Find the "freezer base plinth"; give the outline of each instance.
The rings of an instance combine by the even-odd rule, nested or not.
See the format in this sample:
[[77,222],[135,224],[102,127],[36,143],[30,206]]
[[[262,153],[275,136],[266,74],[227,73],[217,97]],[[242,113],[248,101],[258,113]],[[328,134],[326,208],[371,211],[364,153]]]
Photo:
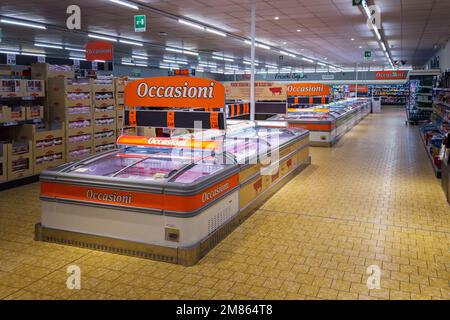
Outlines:
[[39,223],[35,225],[35,240],[66,245],[79,247],[91,250],[103,251],[118,254],[167,262],[187,266],[191,266],[195,264],[222,240],[250,216],[266,201],[277,191],[311,163],[311,159],[309,155],[300,165],[278,181],[238,213],[234,217],[197,244],[187,247],[183,247],[173,248],[108,237],[58,229],[48,228]]

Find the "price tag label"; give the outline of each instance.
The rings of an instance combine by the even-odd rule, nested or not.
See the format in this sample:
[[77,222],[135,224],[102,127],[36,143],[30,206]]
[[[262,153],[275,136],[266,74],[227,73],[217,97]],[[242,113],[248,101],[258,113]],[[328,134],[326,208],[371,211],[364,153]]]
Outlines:
[[167,127],[170,128],[174,128],[175,126],[174,112],[168,112],[167,115]]
[[211,129],[219,129],[218,117],[218,113],[216,112],[211,112],[210,115],[210,125]]
[[7,54],[7,65],[16,65],[16,55],[14,54]]

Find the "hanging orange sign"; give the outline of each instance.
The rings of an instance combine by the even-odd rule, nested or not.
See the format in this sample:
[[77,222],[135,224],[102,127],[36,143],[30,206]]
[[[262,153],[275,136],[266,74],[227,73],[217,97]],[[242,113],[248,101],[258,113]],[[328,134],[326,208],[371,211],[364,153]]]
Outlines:
[[376,71],[375,76],[375,80],[401,80],[406,79],[408,74],[407,71],[393,70],[391,71]]
[[105,41],[93,41],[86,44],[86,60],[90,61],[99,60],[113,60],[113,45],[111,42]]
[[125,90],[125,105],[128,107],[163,107],[186,108],[203,108],[208,109],[222,107],[225,105],[225,90],[223,85],[219,82],[209,79],[184,76],[170,77],[164,77],[149,78],[137,80],[127,83]]
[[290,96],[325,96],[329,95],[329,87],[330,86],[319,83],[292,83],[287,85],[287,95]]
[[216,150],[220,149],[221,145],[219,141],[211,140],[199,140],[180,138],[153,137],[139,136],[133,136],[121,135],[117,140],[117,145],[136,146],[163,147],[164,148],[186,148],[199,149]]
[[361,85],[355,86],[357,85],[349,85],[348,88],[349,92],[355,92],[357,90],[358,92],[367,93],[369,90],[368,86]]

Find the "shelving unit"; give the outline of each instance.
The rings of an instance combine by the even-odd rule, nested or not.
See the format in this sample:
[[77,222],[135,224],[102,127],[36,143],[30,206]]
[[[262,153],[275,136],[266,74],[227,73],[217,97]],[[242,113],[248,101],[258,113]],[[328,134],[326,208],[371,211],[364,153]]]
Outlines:
[[33,154],[32,161],[34,169],[34,174],[38,174],[48,168],[57,166],[65,162],[65,152],[64,127],[61,122],[55,122],[50,124],[45,124],[42,126],[27,124],[21,127],[20,131],[23,136],[27,136],[31,138],[33,149]]
[[93,153],[93,129],[94,129],[92,100],[93,98],[91,79],[76,79],[61,77],[49,78],[49,103],[51,110],[50,117],[52,121],[59,121],[63,123],[65,130],[65,135],[64,137],[66,146],[65,151],[65,161],[71,161],[87,157]]
[[405,105],[409,96],[409,87],[405,85],[375,85],[371,87],[371,93],[373,97],[380,97],[381,101],[381,104],[386,105]]

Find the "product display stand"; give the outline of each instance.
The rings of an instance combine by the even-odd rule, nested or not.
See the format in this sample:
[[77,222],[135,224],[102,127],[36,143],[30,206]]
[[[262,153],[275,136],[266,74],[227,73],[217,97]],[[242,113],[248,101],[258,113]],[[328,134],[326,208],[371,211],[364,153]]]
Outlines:
[[97,76],[97,79],[93,79],[93,105],[94,113],[93,117],[94,125],[94,134],[93,141],[95,153],[101,153],[115,148],[117,124],[117,113],[114,82],[112,76]]
[[48,79],[49,85],[49,105],[51,109],[50,118],[54,121],[60,121],[64,124],[65,132],[65,161],[71,161],[87,157],[93,153],[93,126],[92,85],[90,79],[77,79],[62,77],[57,77]]

